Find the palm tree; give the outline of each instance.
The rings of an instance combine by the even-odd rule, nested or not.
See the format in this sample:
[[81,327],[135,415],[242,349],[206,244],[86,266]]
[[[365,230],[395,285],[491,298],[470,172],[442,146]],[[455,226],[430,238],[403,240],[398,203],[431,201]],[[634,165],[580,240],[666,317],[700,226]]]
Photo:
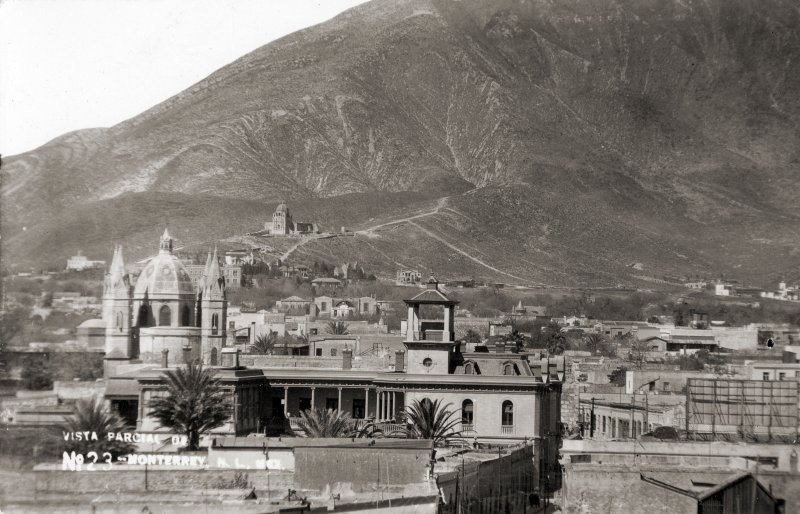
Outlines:
[[201,435],[225,424],[230,416],[230,409],[225,393],[220,386],[215,370],[208,368],[203,368],[202,364],[191,363],[187,366],[164,372],[168,395],[153,399],[151,415],[159,421],[159,426],[169,428],[186,436],[188,441],[187,449],[191,451],[199,449],[199,442]]
[[65,433],[88,432],[98,434],[97,441],[83,439],[79,440],[68,440],[65,445],[65,451],[79,453],[85,456],[92,451],[97,453],[100,460],[106,460],[101,454],[108,452],[114,458],[120,455],[134,451],[135,446],[129,442],[124,442],[113,439],[109,440],[107,433],[121,433],[129,430],[125,422],[117,413],[106,408],[102,400],[95,398],[84,400],[80,400],[76,403],[73,415],[67,418],[63,425],[59,427]]
[[406,436],[410,438],[423,439],[432,439],[435,447],[448,438],[460,436],[460,431],[453,430],[462,422],[456,411],[450,410],[451,404],[444,405],[439,399],[432,402],[426,399],[421,402],[417,400],[403,410],[408,424],[405,429]]
[[277,332],[271,331],[267,334],[260,334],[256,336],[254,341],[250,348],[251,352],[262,355],[271,353],[275,345],[277,337]]
[[349,413],[333,409],[322,410],[318,409],[309,409],[301,412],[301,419],[297,421],[300,429],[295,434],[307,437],[321,438],[325,437],[340,438],[370,438],[381,435],[382,431],[372,422],[369,422],[359,429],[356,422]]
[[569,346],[568,342],[564,333],[559,330],[550,337],[547,342],[547,349],[549,354],[556,355],[564,354],[563,353]]
[[342,321],[335,321],[331,320],[327,325],[326,330],[329,334],[336,335],[349,335],[348,325]]
[[584,343],[588,349],[592,354],[595,354],[605,341],[604,335],[597,333],[587,333],[583,339]]

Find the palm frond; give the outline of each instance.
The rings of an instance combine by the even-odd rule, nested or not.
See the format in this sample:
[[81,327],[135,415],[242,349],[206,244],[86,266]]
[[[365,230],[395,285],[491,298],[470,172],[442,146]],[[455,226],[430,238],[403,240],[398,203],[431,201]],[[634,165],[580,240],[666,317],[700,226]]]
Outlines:
[[152,409],[150,415],[159,421],[159,426],[171,429],[187,436],[190,451],[198,449],[200,436],[223,425],[229,420],[231,411],[227,395],[220,385],[215,370],[191,363],[186,367],[164,372],[164,379],[168,395],[154,399],[151,404]]
[[438,398],[437,400],[420,402],[416,400],[404,410],[407,421],[406,434],[408,438],[427,439],[432,439],[435,446],[449,438],[460,436],[460,431],[454,429],[460,425],[460,419],[455,411],[450,410],[451,404],[444,405]]

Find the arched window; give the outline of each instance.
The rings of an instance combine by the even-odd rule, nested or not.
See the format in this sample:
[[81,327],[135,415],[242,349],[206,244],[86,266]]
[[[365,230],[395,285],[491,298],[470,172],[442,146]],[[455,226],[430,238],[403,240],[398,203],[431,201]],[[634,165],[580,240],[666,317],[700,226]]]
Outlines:
[[474,374],[475,370],[474,367],[474,363],[470,362],[467,362],[464,367],[464,373],[469,375]]
[[148,305],[143,304],[139,307],[137,321],[137,326],[142,327],[146,327],[150,326],[151,311]]
[[159,314],[158,323],[159,326],[167,326],[171,325],[171,309],[167,305],[163,305],[159,310]]
[[190,326],[191,322],[191,311],[188,305],[184,304],[184,305],[181,312],[181,325],[184,326]]
[[502,403],[502,426],[513,426],[514,422],[513,403],[507,400]]
[[474,406],[472,400],[467,399],[462,402],[462,424],[467,425],[472,425],[474,418]]
[[211,319],[211,323],[212,335],[216,335],[218,331],[219,321],[219,316],[217,313],[213,313]]
[[420,401],[421,408],[422,407],[427,410],[428,409],[432,406],[432,402],[428,397],[424,398]]
[[513,363],[505,363],[504,366],[504,375],[516,375],[516,371],[515,366]]
[[212,348],[210,354],[210,365],[212,366],[216,366],[218,361],[217,350],[216,348]]

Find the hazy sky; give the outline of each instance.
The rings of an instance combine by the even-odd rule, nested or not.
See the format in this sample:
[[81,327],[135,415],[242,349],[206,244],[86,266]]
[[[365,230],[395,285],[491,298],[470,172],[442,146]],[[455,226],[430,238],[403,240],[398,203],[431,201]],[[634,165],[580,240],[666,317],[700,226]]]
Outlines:
[[31,150],[66,132],[83,128],[111,126],[137,114],[190,86],[224,65],[260,46],[302,28],[322,22],[366,0],[0,0],[0,153],[7,156]]

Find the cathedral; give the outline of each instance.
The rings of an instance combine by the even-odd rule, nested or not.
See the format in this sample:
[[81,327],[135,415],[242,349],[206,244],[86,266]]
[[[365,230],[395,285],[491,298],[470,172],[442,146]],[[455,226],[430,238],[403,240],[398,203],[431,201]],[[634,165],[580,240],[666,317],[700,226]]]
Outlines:
[[105,277],[103,300],[103,318],[106,329],[105,346],[106,376],[113,376],[118,365],[139,362],[158,362],[166,355],[171,365],[197,359],[207,364],[216,365],[226,337],[227,301],[225,291],[225,280],[220,268],[216,250],[208,255],[204,273],[195,286],[181,261],[173,252],[173,241],[166,229],[160,241],[158,254],[149,259],[136,280],[126,273],[121,247],[116,247],[109,272]]

